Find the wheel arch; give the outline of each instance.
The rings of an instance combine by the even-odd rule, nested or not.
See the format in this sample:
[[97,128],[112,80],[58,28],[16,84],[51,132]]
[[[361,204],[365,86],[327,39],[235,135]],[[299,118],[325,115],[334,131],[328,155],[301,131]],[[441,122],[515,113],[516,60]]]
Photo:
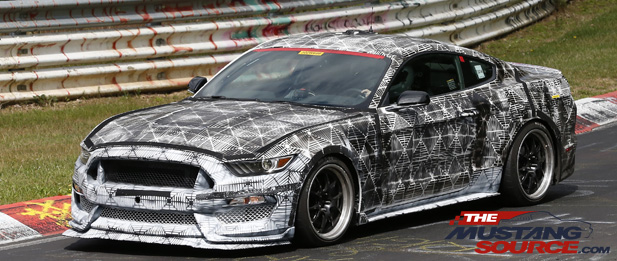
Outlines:
[[[300,193],[306,185],[306,179],[311,171],[316,167],[318,162],[323,159],[329,157],[333,157],[342,161],[350,171],[351,179],[353,183],[355,201],[354,208],[354,215],[359,213],[361,208],[362,196],[360,189],[360,185],[361,183],[357,168],[358,162],[351,159],[358,159],[351,150],[343,146],[329,146],[314,154],[314,155],[307,165],[308,166],[305,171],[305,176],[302,181],[302,185],[300,186],[295,194],[293,204],[294,208],[291,214],[289,222],[290,222],[289,226],[294,226],[296,218],[297,207],[299,202]],[[357,220],[357,216],[352,217],[352,221]]]
[[556,125],[547,115],[542,112],[537,112],[536,117],[530,118],[528,119],[517,128],[513,138],[509,140],[504,150],[502,151],[503,167],[506,168],[508,155],[512,148],[513,143],[516,138],[520,133],[521,130],[528,125],[533,124],[542,124],[547,130],[553,144],[553,148],[556,156],[555,163],[555,173],[553,176],[552,184],[556,184],[560,179],[562,171],[561,168],[562,164],[561,161],[563,157],[565,152],[563,148],[558,127]]

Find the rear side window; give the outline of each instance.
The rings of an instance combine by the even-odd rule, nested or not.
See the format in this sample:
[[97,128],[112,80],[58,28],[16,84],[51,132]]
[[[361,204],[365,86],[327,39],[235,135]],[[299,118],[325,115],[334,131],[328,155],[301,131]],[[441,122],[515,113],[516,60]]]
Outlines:
[[465,57],[461,59],[461,64],[465,86],[466,88],[470,88],[485,83],[489,81],[493,78],[494,73],[493,64],[474,58]]
[[401,94],[407,90],[423,91],[432,96],[453,92],[470,88],[486,83],[494,78],[494,66],[490,63],[477,58],[462,56],[456,53],[426,53],[412,58],[403,65],[392,80],[389,87],[388,96],[390,104],[396,103]]

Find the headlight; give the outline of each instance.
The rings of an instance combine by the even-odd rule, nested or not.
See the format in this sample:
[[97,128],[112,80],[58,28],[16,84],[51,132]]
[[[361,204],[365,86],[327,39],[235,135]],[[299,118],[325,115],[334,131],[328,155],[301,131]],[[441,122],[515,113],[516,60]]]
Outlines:
[[74,192],[75,192],[80,195],[83,195],[83,191],[81,187],[74,181],[73,182],[73,188]]
[[230,162],[226,164],[239,176],[256,175],[266,174],[281,170],[287,167],[294,157],[294,155],[280,157],[250,161],[244,161]]
[[79,158],[81,163],[85,165],[87,163],[90,156],[90,152],[85,148],[82,145],[81,150],[81,152]]

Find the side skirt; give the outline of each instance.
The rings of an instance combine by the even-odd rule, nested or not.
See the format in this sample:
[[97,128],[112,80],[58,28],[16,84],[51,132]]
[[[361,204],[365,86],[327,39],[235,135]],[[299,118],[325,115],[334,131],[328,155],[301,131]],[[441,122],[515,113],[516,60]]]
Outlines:
[[[371,222],[395,216],[418,212],[436,208],[459,203],[464,202],[471,201],[483,198],[492,197],[501,194],[497,192],[480,192],[452,198],[452,195],[446,195],[429,199],[422,201],[422,204],[417,204],[420,202],[414,202],[401,206],[395,210],[388,212],[366,217],[366,222]],[[427,201],[433,201],[428,203]]]

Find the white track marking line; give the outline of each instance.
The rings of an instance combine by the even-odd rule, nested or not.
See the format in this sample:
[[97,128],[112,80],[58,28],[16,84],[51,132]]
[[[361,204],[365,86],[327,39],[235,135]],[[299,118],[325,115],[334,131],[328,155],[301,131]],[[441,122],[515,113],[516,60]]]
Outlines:
[[3,251],[18,248],[31,246],[46,243],[57,241],[65,239],[69,239],[68,238],[61,235],[55,235],[53,236],[49,236],[34,240],[26,242],[23,242],[5,246],[0,247],[0,251]]

